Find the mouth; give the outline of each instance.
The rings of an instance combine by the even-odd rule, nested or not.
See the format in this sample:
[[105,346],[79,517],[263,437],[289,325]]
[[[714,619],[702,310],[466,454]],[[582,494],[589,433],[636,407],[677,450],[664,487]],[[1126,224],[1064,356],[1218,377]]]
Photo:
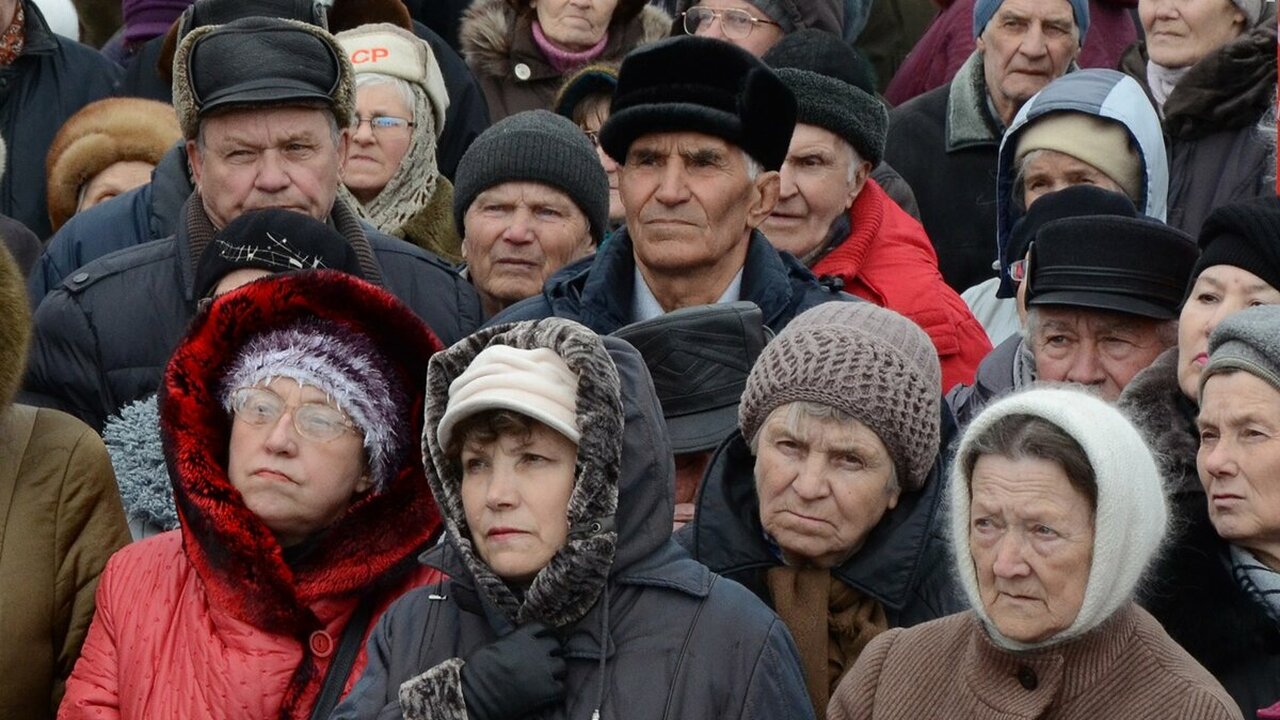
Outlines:
[[496,540],[510,539],[522,535],[528,535],[526,531],[508,527],[496,527],[489,530],[485,533],[486,538]]
[[826,519],[797,512],[793,510],[787,510],[786,512],[794,518],[799,520],[805,524],[826,525],[830,524]]
[[805,220],[805,216],[796,214],[778,213],[769,214],[768,221],[772,223],[783,224],[797,224],[801,223]]
[[1205,352],[1201,352],[1192,359],[1192,364],[1198,368],[1202,368],[1208,363],[1208,354]]
[[1215,507],[1224,507],[1239,503],[1243,501],[1244,497],[1236,494],[1226,493],[1215,493],[1210,496],[1211,502]]
[[1000,592],[999,595],[1007,601],[1018,602],[1033,602],[1038,601],[1038,598],[1032,596],[1015,594],[1006,592]]
[[258,468],[251,473],[251,476],[270,481],[285,482],[293,483],[292,478],[285,473],[268,468]]

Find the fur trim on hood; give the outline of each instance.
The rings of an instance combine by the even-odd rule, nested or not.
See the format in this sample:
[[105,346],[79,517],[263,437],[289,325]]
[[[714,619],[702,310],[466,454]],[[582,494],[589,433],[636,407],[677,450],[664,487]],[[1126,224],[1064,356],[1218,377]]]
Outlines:
[[159,400],[162,440],[176,499],[186,555],[202,580],[212,602],[236,618],[260,628],[299,639],[305,655],[286,692],[286,708],[298,701],[317,673],[305,639],[322,624],[310,607],[319,599],[366,593],[399,582],[415,567],[415,557],[432,542],[440,527],[439,513],[427,491],[417,442],[402,443],[403,453],[394,466],[399,468],[383,489],[359,496],[332,526],[312,540],[310,552],[288,565],[276,537],[248,507],[229,481],[226,466],[231,423],[218,398],[225,370],[251,337],[314,316],[366,334],[387,357],[412,406],[400,409],[400,428],[414,439],[420,434],[427,360],[443,345],[413,312],[388,292],[341,272],[325,270],[276,275],[250,284],[216,300],[209,309],[198,315],[167,366]]
[[[520,17],[507,0],[476,0],[464,13],[459,30],[459,43],[468,64],[478,73],[494,77],[505,78],[513,76],[512,52],[516,41],[515,34]],[[645,4],[633,18],[622,23],[616,14],[609,28],[610,38],[604,52],[592,62],[620,62],[624,55],[635,48],[664,38],[670,34],[672,20],[661,8]]]
[[1193,422],[1195,404],[1183,394],[1177,379],[1178,348],[1174,347],[1165,351],[1149,366],[1137,374],[1124,389],[1117,404],[1139,430],[1154,456],[1168,493],[1202,492],[1196,465],[1199,442]]
[[30,339],[32,321],[25,280],[14,259],[7,249],[0,243],[0,410],[8,408],[20,388],[26,365],[27,352]]
[[[432,470],[427,477],[443,515],[448,535],[474,577],[478,590],[512,621],[520,625],[537,619],[562,629],[574,625],[594,605],[604,588],[615,558],[618,536],[614,520],[617,512],[623,414],[618,373],[599,336],[574,321],[553,318],[483,329],[431,359],[427,375],[428,398],[422,452],[431,458]],[[522,349],[551,348],[579,378],[576,413],[578,426],[583,432],[578,448],[577,476],[568,504],[569,536],[565,544],[535,577],[522,600],[476,555],[461,500],[461,476],[457,463],[447,456],[437,440],[437,429],[448,405],[450,384],[468,368],[475,356],[490,345],[505,345]]]
[[[179,69],[173,77],[172,90],[173,102],[185,139],[196,139],[199,127],[199,110],[196,106],[194,92],[188,70],[190,54],[195,42],[220,26],[212,25],[193,29],[182,41],[175,53],[173,67]],[[350,127],[355,111],[354,72],[350,59],[332,35],[319,27],[295,20],[286,19],[283,21],[314,35],[330,45],[340,64],[340,80],[331,100],[331,108],[340,129]]]
[[82,187],[104,170],[118,162],[139,161],[155,166],[165,154],[182,136],[173,108],[165,103],[139,98],[105,98],[85,106],[65,122],[55,137],[46,156],[47,200],[52,227],[55,232],[76,212]]
[[179,522],[160,436],[160,423],[156,395],[125,405],[104,424],[102,436],[110,457],[126,516],[135,540],[160,532],[177,529]]

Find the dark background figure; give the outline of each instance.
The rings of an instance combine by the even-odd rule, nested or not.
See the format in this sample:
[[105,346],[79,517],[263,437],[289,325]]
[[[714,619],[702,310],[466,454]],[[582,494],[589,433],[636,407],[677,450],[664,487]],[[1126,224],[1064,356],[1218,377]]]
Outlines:
[[649,320],[627,325],[612,334],[636,346],[649,369],[672,443],[675,466],[675,513],[673,530],[678,530],[694,519],[698,492],[714,449],[736,429],[739,403],[748,375],[772,333],[764,328],[761,310],[752,303],[742,301],[680,309]]

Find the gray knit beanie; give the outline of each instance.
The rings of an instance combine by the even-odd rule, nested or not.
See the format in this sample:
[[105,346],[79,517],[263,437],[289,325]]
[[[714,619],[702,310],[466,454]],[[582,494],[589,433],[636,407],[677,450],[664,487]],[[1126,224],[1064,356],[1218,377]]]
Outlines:
[[940,441],[941,370],[936,351],[928,335],[908,318],[868,302],[828,302],[813,308],[796,317],[765,349],[750,373],[739,409],[739,423],[743,436],[751,441],[772,411],[794,401],[808,401],[835,408],[857,419],[877,434],[892,456],[902,489],[910,491],[921,489],[935,461]]
[[807,70],[792,68],[777,68],[776,73],[794,95],[797,102],[797,122],[821,127],[839,136],[851,145],[863,159],[875,166],[882,160],[885,145],[888,122],[888,111],[877,99],[847,82]]
[[596,151],[581,129],[568,119],[545,110],[533,110],[514,114],[494,124],[478,136],[460,160],[454,184],[454,216],[459,235],[465,235],[463,219],[467,210],[479,194],[489,188],[510,181],[527,181],[545,184],[565,192],[582,211],[588,220],[593,241],[599,246],[608,227],[609,191],[608,179]]
[[1233,370],[1240,370],[1251,374],[1266,382],[1280,392],[1280,305],[1263,305],[1248,308],[1232,314],[1222,320],[1212,333],[1209,340],[1209,359],[1200,377],[1200,389],[1202,398],[1205,383],[1212,375]]

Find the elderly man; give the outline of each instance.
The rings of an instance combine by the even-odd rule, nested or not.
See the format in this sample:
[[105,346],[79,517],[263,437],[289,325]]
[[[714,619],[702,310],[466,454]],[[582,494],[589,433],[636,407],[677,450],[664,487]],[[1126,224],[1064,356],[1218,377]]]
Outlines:
[[760,58],[784,37],[808,27],[839,38],[843,32],[845,3],[838,0],[757,0],[750,2],[743,0],[679,0],[676,4],[676,28],[687,34],[720,39],[738,46]]
[[683,37],[658,42],[630,54],[622,65],[610,116],[600,132],[601,147],[619,164],[619,187],[627,218],[626,228],[616,232],[587,266],[569,269],[548,281],[541,294],[501,312],[494,323],[554,316],[575,319],[601,334],[684,307],[740,300],[752,301],[761,308],[766,325],[776,332],[807,307],[842,296],[820,285],[812,273],[788,255],[779,254],[758,229],[775,207],[779,189],[778,169],[785,157],[795,118],[795,99],[773,72],[744,50],[717,40]]
[[479,325],[481,308],[473,289],[446,264],[407,243],[364,229],[351,209],[335,201],[353,113],[351,64],[330,34],[312,25],[271,18],[248,18],[227,24],[194,29],[183,42],[175,61],[177,107],[196,188],[186,202],[177,235],[114,253],[84,266],[42,302],[35,315],[35,340],[25,387],[32,401],[69,410],[97,429],[120,406],[157,390],[165,363],[195,310],[194,271],[198,257],[217,231],[246,211],[271,207],[290,209],[331,224],[348,240],[360,261],[363,276],[402,297],[447,344],[461,338]]
[[945,282],[939,272],[935,252],[919,222],[895,203],[870,173],[881,161],[888,115],[879,101],[842,76],[831,76],[830,71],[850,73],[852,62],[838,62],[856,54],[832,35],[827,52],[817,55],[788,54],[781,62],[769,62],[797,99],[797,123],[782,171],[779,203],[761,228],[775,247],[795,255],[820,277],[838,277],[845,291],[909,317],[928,333],[940,356],[944,391],[960,383],[971,383],[980,361],[992,350],[986,334],[960,297]]
[[1138,216],[1125,196],[1089,186],[1075,186],[1046,196],[1031,207],[1014,232],[1013,242],[1023,242],[1018,235],[1027,234],[1028,259],[1014,265],[1013,276],[1025,276],[1022,285],[1027,313],[1023,334],[1010,337],[982,362],[974,385],[955,388],[947,396],[947,402],[962,426],[993,398],[1039,380],[1087,385],[1108,401],[1114,401],[1131,379],[1177,341],[1177,314],[1198,253],[1194,242],[1188,235],[1157,221]]
[[994,183],[1000,138],[1022,105],[1049,82],[1071,70],[1089,23],[1087,0],[981,0],[974,8],[974,32],[977,48],[949,85],[930,91],[896,108],[891,114],[885,156],[913,188],[920,206],[923,224],[938,253],[940,270],[948,283],[959,292],[992,276],[996,203]]
[[609,193],[608,179],[592,145],[580,129],[568,119],[541,109],[510,115],[481,134],[460,162],[454,196],[454,214],[457,227],[463,232],[462,252],[467,265],[465,272],[479,295],[487,318],[519,301],[537,295],[549,277],[566,265],[594,252],[608,229]]

